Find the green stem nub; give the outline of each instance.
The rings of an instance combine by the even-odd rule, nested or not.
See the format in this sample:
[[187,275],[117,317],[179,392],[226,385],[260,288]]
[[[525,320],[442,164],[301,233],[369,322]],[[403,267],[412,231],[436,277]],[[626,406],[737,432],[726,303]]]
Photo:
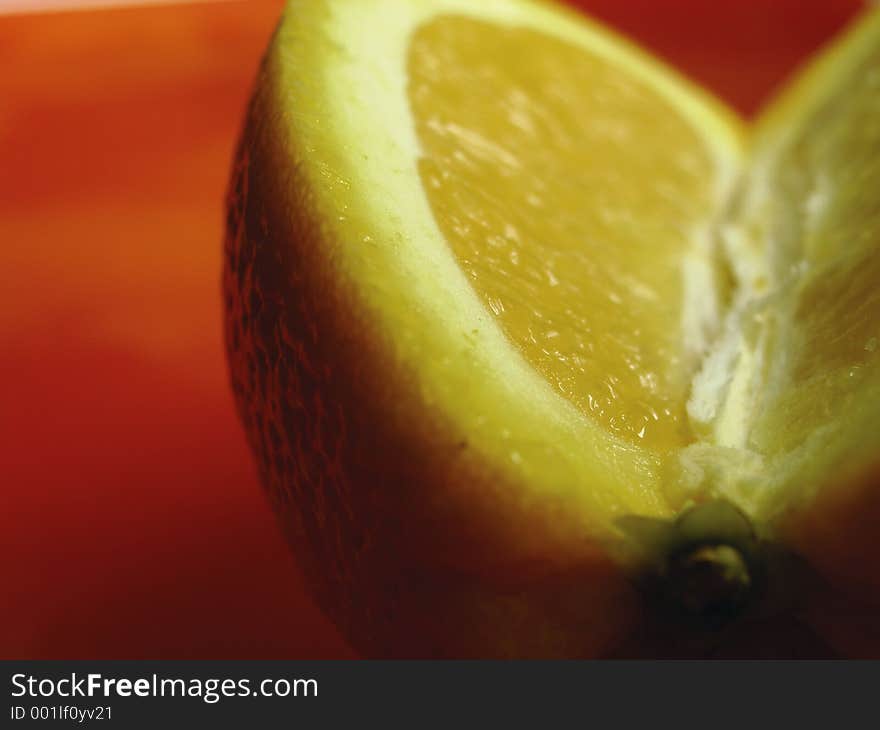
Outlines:
[[747,515],[727,500],[714,500],[691,506],[671,521],[630,515],[620,518],[617,523],[641,557],[637,562],[637,581],[652,611],[695,629],[719,630],[732,622],[756,611],[766,599],[770,566],[768,558],[778,551],[768,551],[768,544],[760,539]]
[[753,577],[747,560],[739,548],[726,544],[704,543],[691,546],[670,557],[666,566],[665,585],[666,597],[683,613],[711,624],[721,625],[736,618],[744,612],[753,592]]

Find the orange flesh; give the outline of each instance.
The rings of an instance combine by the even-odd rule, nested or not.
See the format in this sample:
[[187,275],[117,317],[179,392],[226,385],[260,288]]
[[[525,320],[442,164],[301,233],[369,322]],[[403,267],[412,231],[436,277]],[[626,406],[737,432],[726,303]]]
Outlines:
[[682,254],[688,249],[695,227],[709,218],[713,202],[713,164],[697,134],[662,96],[624,70],[585,50],[533,30],[502,27],[463,17],[445,16],[424,24],[413,36],[409,57],[409,97],[423,153],[419,171],[437,223],[476,291],[524,357],[563,395],[614,435],[662,452],[691,442],[684,406],[696,361],[684,352],[681,328],[682,294]]
[[[801,256],[810,273],[796,313],[797,324],[809,335],[798,358],[795,379],[800,382],[835,370],[877,365],[880,354],[880,257],[877,253],[880,237],[880,164],[876,152],[880,147],[880,126],[876,123],[880,112],[880,76],[876,72],[880,55],[874,55],[840,94],[816,114],[800,143],[785,162],[800,178],[805,191],[795,202],[801,209],[822,208],[817,223],[808,233]],[[849,106],[845,114],[840,112],[843,105]]]
[[880,381],[880,162],[875,152],[880,148],[880,126],[876,123],[880,112],[880,77],[876,72],[880,55],[870,56],[841,89],[819,108],[779,162],[773,192],[793,214],[782,225],[790,226],[786,236],[792,249],[786,262],[795,294],[789,357],[792,371],[763,409],[766,414],[756,438],[764,452],[787,451],[804,442],[820,423],[846,420],[855,401],[865,397],[862,390]]

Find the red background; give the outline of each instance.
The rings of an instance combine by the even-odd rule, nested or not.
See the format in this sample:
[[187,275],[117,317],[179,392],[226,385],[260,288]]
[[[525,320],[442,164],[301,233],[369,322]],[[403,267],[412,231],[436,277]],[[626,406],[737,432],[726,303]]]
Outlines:
[[[228,393],[222,352],[219,288],[222,200],[230,156],[249,86],[281,2],[249,2],[0,17],[0,548],[0,656],[7,658],[329,658],[353,656],[336,632],[311,603],[265,504]],[[580,0],[578,4],[659,53],[750,115],[793,68],[844,23],[861,4],[854,0]]]

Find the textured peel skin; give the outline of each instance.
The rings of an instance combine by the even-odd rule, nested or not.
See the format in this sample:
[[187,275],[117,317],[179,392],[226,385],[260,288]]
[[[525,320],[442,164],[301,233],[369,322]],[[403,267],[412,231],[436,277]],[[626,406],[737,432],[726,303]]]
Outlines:
[[297,177],[304,151],[291,148],[275,94],[276,71],[271,51],[261,72],[238,152],[228,199],[224,283],[227,349],[235,399],[270,499],[316,600],[357,650],[372,657],[590,657],[610,651],[636,617],[637,597],[617,565],[596,545],[574,536],[561,512],[517,500],[517,490],[487,468],[424,401],[387,343],[371,330],[362,304],[333,279],[334,235],[317,214],[308,181]]

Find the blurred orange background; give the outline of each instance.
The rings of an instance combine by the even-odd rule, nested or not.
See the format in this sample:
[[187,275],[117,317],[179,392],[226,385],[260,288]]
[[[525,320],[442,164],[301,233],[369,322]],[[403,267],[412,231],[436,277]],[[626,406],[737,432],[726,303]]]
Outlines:
[[[256,0],[30,14],[0,0],[0,480],[4,502],[0,511],[0,657],[9,658],[344,658],[353,654],[304,593],[293,559],[276,531],[234,413],[223,360],[219,287],[223,195],[232,150],[257,63],[282,6],[280,0]],[[862,5],[856,0],[580,0],[574,3],[635,38],[714,91],[749,116],[798,64],[844,24]]]

